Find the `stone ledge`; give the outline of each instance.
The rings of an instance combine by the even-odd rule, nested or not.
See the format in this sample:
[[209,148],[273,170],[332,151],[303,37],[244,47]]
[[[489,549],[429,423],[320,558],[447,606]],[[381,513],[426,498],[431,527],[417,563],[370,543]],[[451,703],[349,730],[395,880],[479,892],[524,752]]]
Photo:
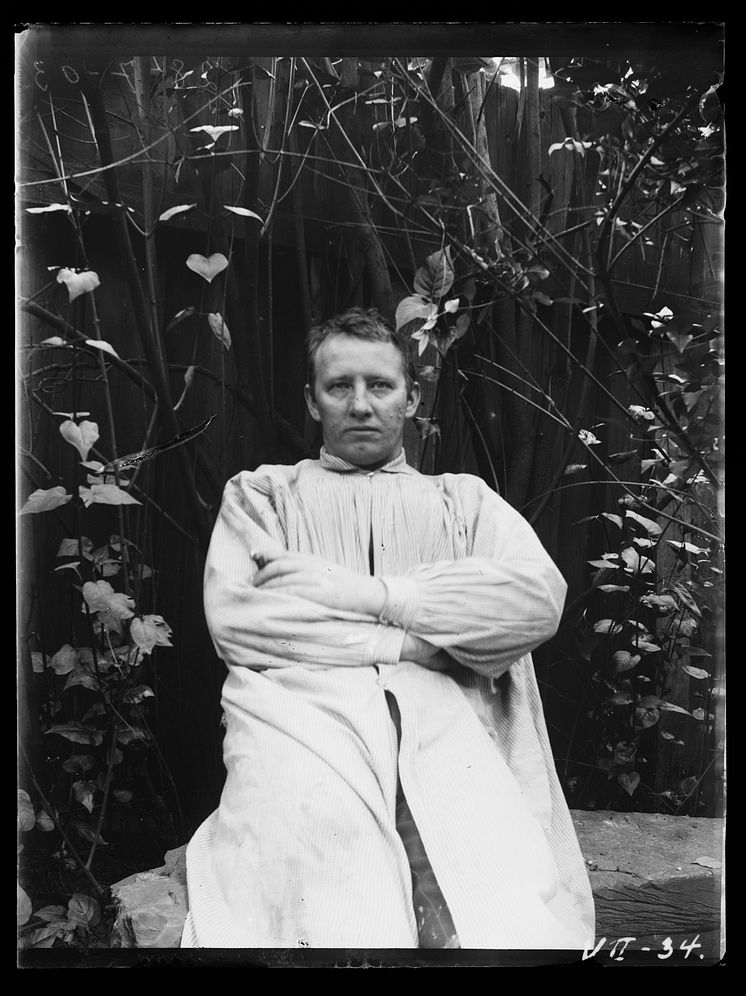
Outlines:
[[[722,819],[692,818],[657,814],[573,811],[572,816],[587,865],[596,904],[598,938],[607,938],[610,945],[619,938],[634,937],[637,949],[644,945],[660,948],[667,936],[680,940],[701,935],[707,940],[709,954],[718,956],[721,915],[721,879],[724,824]],[[118,911],[112,934],[111,947],[132,948],[178,948],[187,909],[185,845],[167,852],[162,868],[137,873],[111,886]]]

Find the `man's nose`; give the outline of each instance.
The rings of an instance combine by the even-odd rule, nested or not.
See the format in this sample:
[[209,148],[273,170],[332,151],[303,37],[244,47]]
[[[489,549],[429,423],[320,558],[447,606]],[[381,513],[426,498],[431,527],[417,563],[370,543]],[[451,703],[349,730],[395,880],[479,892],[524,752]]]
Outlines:
[[366,386],[355,388],[352,394],[350,405],[351,412],[358,417],[367,415],[371,413],[371,406],[369,394]]

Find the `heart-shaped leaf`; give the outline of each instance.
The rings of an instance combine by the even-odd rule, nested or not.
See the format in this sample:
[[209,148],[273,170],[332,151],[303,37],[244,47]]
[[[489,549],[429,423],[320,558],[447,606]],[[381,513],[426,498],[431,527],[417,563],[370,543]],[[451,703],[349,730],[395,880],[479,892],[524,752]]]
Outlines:
[[149,655],[155,646],[173,646],[170,640],[173,632],[161,615],[149,614],[139,618],[133,619],[130,630],[131,638],[139,648],[143,655]]
[[200,254],[191,254],[186,261],[186,266],[191,270],[201,276],[209,283],[221,272],[227,268],[229,264],[227,259],[223,253],[214,253],[207,257]]
[[33,514],[51,510],[65,504],[71,500],[72,495],[66,493],[64,486],[57,486],[50,489],[38,489],[31,494],[24,505],[20,510],[19,514]]
[[41,341],[40,345],[45,346],[55,346],[64,347],[69,346],[67,342],[59,336],[52,336]]
[[134,600],[123,593],[116,592],[108,582],[102,580],[94,582],[87,582],[83,585],[82,594],[90,610],[94,612],[101,611],[107,611],[119,619],[131,618],[134,614]]
[[45,734],[56,734],[72,742],[90,745],[100,745],[103,740],[103,732],[72,723],[70,724],[62,724],[51,727]]
[[69,268],[64,267],[59,270],[56,278],[58,283],[65,283],[68,289],[69,301],[71,302],[81,295],[92,291],[96,288],[100,286],[100,281],[97,273],[89,270],[77,272]]
[[231,337],[228,328],[223,319],[220,313],[210,313],[207,317],[211,329],[216,337],[227,349],[231,349]]
[[640,781],[640,776],[638,772],[633,771],[628,773],[626,772],[621,773],[618,777],[618,784],[631,796],[633,795]]
[[421,319],[426,321],[437,317],[437,305],[430,301],[426,301],[421,297],[417,295],[411,295],[402,299],[396,308],[395,321],[396,332],[414,320]]
[[99,438],[98,424],[85,420],[77,424],[71,420],[66,420],[60,425],[59,430],[63,438],[77,449],[82,460],[87,460],[90,449]]

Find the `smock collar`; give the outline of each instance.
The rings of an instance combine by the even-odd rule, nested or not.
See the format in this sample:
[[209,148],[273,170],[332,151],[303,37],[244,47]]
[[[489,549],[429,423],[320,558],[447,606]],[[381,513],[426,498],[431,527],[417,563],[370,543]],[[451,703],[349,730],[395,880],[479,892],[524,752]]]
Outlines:
[[412,468],[408,465],[403,447],[397,456],[386,464],[374,471],[370,471],[364,467],[360,467],[330,453],[322,445],[320,453],[320,464],[323,469],[339,472],[354,472],[364,474],[369,474],[381,472],[388,473],[412,473]]

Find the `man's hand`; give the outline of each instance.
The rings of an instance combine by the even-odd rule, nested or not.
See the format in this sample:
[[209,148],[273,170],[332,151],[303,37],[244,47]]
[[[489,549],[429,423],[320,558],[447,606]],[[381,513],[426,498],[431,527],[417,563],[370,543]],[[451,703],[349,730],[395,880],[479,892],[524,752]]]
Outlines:
[[291,552],[283,552],[276,555],[264,555],[264,564],[254,577],[254,586],[300,596],[331,608],[371,615],[377,618],[383,609],[386,596],[385,586],[380,579],[356,573],[336,563],[314,556]]
[[411,634],[406,633],[400,654],[400,659],[414,662],[434,671],[445,671],[452,662],[448,654],[424,640]]

